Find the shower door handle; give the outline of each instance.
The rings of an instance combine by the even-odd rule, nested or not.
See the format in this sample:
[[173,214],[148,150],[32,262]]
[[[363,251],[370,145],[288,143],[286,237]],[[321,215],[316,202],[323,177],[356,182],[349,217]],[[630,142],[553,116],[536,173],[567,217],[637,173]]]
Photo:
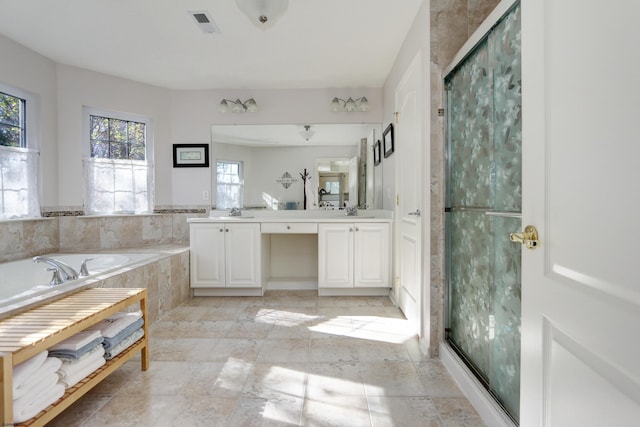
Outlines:
[[537,229],[533,226],[529,225],[525,227],[524,232],[516,232],[510,233],[509,238],[512,242],[521,243],[529,249],[536,249],[538,245],[538,234]]

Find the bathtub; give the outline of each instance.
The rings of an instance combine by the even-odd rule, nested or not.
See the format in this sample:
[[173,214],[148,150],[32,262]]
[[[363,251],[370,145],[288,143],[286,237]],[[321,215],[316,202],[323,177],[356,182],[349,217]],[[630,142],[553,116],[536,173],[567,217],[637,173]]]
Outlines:
[[154,253],[97,253],[95,254],[48,254],[43,256],[52,257],[69,265],[79,272],[81,263],[88,258],[94,258],[86,262],[89,275],[54,286],[48,285],[52,278],[53,273],[46,270],[52,266],[43,262],[35,264],[31,258],[12,262],[0,263],[0,315],[9,311],[14,311],[18,308],[30,306],[49,298],[65,294],[90,285],[112,273],[116,273],[120,270],[143,264],[158,256]]

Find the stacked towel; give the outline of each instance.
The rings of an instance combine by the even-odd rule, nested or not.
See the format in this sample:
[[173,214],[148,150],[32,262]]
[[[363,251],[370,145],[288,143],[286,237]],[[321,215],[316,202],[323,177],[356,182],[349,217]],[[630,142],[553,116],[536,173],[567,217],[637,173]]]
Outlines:
[[136,321],[129,325],[113,337],[105,337],[102,344],[106,350],[108,350],[115,346],[128,337],[135,331],[139,329],[143,326],[143,319],[139,317]]
[[[54,373],[58,370],[62,363],[60,360],[54,357],[45,357],[44,362],[34,370],[31,370],[28,377],[19,381],[18,383],[14,382],[13,387],[13,395],[14,401],[33,392],[34,388],[39,385],[40,380],[49,374]],[[18,377],[22,377],[21,373]],[[40,357],[38,355],[34,357]],[[14,374],[17,367],[14,370]]]
[[70,388],[102,366],[106,363],[104,356],[104,349],[101,344],[97,344],[94,348],[81,358],[72,360],[67,363],[62,363],[60,368],[57,372],[60,378],[60,382],[67,388]]
[[108,360],[112,359],[137,341],[144,336],[144,331],[141,327],[132,333],[127,337],[121,341],[105,352],[104,357]]
[[95,331],[99,331],[104,338],[113,338],[120,332],[140,318],[142,318],[142,311],[137,311],[135,312],[119,312],[107,318],[88,328],[87,330]]
[[58,383],[59,378],[56,372],[62,364],[60,360],[54,357],[47,357],[47,352],[45,351],[22,363],[14,367],[13,376],[14,377],[13,390],[14,422],[22,422],[28,420],[57,400],[64,394],[64,387]]
[[58,376],[55,374],[50,374],[52,375],[42,379],[39,386],[33,392],[18,399],[13,402],[13,418],[14,423],[20,423],[32,418],[62,397],[65,392],[64,386],[58,382]]
[[49,349],[49,355],[65,359],[78,359],[90,351],[103,342],[103,338],[100,333],[100,331],[94,330],[86,330],[78,333],[54,346]]
[[25,383],[30,379],[43,364],[46,360],[48,355],[48,351],[43,351],[35,356],[17,365],[13,369],[13,391],[14,399],[17,393],[24,392]]

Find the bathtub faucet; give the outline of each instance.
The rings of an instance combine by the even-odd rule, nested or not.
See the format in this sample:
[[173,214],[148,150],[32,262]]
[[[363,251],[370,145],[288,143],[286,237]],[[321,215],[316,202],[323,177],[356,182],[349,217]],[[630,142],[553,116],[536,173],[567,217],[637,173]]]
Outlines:
[[78,278],[78,274],[72,267],[67,264],[63,262],[50,257],[42,256],[37,256],[33,258],[33,263],[38,263],[42,262],[50,265],[58,269],[61,273],[64,281],[74,280]]

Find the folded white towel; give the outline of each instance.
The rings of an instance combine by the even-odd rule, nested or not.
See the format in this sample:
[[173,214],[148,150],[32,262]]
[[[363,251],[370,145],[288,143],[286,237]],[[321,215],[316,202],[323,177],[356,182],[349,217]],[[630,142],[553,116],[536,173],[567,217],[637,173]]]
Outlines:
[[142,317],[142,311],[137,311],[135,312],[119,312],[107,318],[86,329],[88,330],[99,330],[102,336],[107,338],[111,338],[131,324]]
[[70,377],[74,377],[78,372],[83,372],[89,366],[95,364],[95,360],[104,359],[103,355],[105,351],[102,345],[97,346],[95,351],[93,350],[87,355],[89,356],[77,360],[72,363],[63,363],[57,372],[60,378],[62,379]]
[[25,396],[18,400],[13,402],[13,423],[21,423],[35,416],[41,411],[45,409],[63,396],[65,392],[65,388],[62,384],[58,383],[56,378],[56,381],[53,385],[41,390],[36,397],[36,395]]
[[61,349],[78,350],[84,346],[97,339],[101,337],[100,331],[96,330],[84,330],[57,344],[49,348],[49,351]]
[[14,396],[17,389],[23,387],[25,381],[27,381],[41,366],[45,361],[49,352],[44,351],[39,353],[31,358],[17,365],[13,369],[13,390]]
[[81,371],[76,372],[72,375],[69,375],[64,378],[60,379],[60,383],[64,384],[66,388],[72,387],[73,386],[96,370],[102,366],[107,362],[103,357],[99,357],[92,362],[93,363],[88,365]]
[[33,372],[29,378],[21,382],[17,388],[14,382],[13,400],[15,400],[25,395],[33,392],[34,388],[41,388],[41,383],[43,378],[51,378],[51,374],[55,374],[62,364],[60,359],[53,357],[46,357],[44,363],[34,372]]

